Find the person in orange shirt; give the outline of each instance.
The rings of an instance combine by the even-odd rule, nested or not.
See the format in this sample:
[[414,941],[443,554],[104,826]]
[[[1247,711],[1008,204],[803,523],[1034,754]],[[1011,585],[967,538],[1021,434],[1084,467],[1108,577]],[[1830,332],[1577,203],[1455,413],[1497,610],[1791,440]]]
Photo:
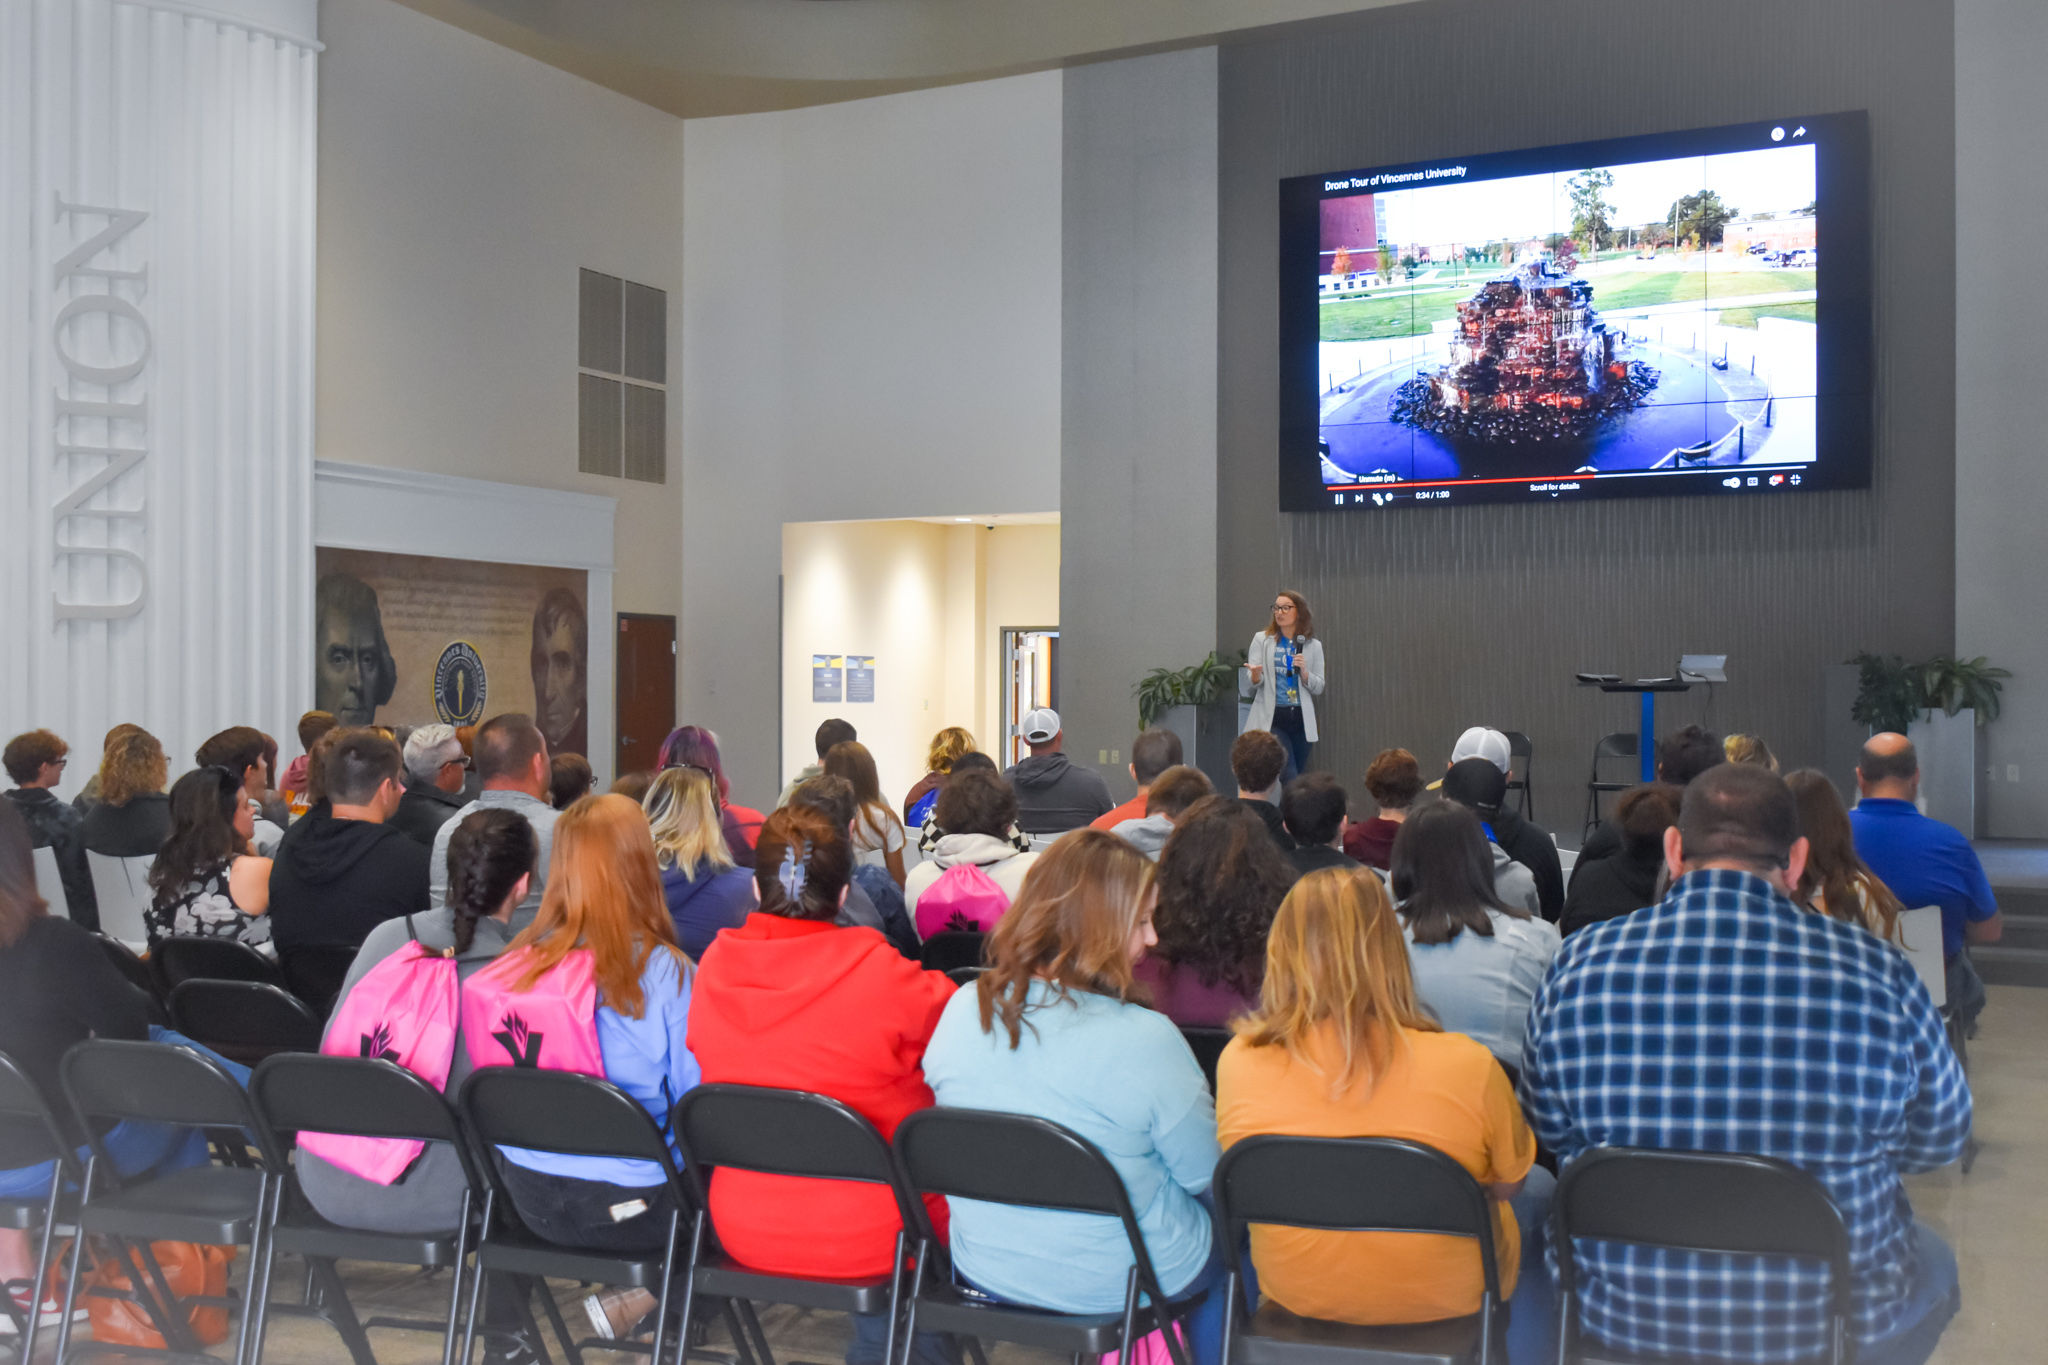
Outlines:
[[1154,727],[1142,732],[1133,742],[1129,771],[1138,788],[1135,797],[1093,820],[1090,827],[1113,831],[1115,826],[1125,821],[1146,818],[1149,787],[1162,773],[1183,763],[1183,744],[1178,734],[1164,728]]
[[[1512,1361],[1538,1360],[1548,1348],[1555,1304],[1540,1256],[1540,1231],[1555,1181],[1534,1165],[1535,1143],[1505,1073],[1485,1047],[1461,1035],[1444,1033],[1418,1003],[1398,919],[1376,875],[1334,867],[1303,876],[1282,902],[1270,932],[1261,1004],[1221,1055],[1217,1080],[1218,1137],[1225,1148],[1255,1134],[1392,1137],[1422,1143],[1452,1156],[1493,1198],[1502,1293],[1513,1296],[1508,1350]],[[1429,1234],[1342,1232],[1254,1225],[1250,1253],[1262,1293],[1295,1315],[1360,1324],[1408,1323],[1464,1316],[1478,1311],[1483,1277],[1473,1241]]]

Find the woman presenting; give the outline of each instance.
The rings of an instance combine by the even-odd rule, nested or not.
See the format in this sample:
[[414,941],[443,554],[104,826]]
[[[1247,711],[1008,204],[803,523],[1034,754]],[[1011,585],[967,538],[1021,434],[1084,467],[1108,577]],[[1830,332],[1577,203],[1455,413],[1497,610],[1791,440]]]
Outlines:
[[1312,697],[1323,692],[1325,680],[1322,644],[1314,635],[1312,615],[1303,595],[1284,589],[1276,597],[1271,622],[1251,640],[1247,653],[1250,676],[1256,690],[1245,729],[1269,731],[1280,739],[1288,757],[1283,782],[1306,770],[1312,747],[1319,739]]

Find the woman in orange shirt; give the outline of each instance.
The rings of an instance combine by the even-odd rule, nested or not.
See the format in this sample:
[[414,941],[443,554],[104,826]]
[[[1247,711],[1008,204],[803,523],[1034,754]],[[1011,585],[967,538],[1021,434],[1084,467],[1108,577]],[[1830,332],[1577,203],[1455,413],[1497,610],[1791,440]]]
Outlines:
[[[1377,876],[1349,869],[1324,869],[1303,877],[1281,903],[1269,938],[1261,1007],[1242,1023],[1218,1064],[1218,1132],[1223,1147],[1258,1134],[1392,1137],[1423,1143],[1456,1159],[1493,1196],[1502,1292],[1511,1295],[1510,1360],[1540,1360],[1550,1336],[1551,1290],[1540,1260],[1540,1229],[1555,1181],[1534,1165],[1535,1142],[1502,1069],[1483,1045],[1440,1029],[1418,1004],[1398,919]],[[1408,1323],[1476,1313],[1483,1288],[1480,1264],[1469,1239],[1427,1234],[1344,1232],[1253,1226],[1250,1249],[1261,1292],[1301,1316],[1362,1324]]]

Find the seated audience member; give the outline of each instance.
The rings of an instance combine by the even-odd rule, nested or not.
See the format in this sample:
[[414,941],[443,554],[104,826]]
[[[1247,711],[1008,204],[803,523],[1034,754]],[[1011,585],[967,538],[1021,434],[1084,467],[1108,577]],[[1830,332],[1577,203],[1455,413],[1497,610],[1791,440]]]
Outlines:
[[244,789],[244,799],[249,802],[255,815],[252,848],[261,856],[274,856],[284,829],[262,815],[262,807],[269,790],[269,775],[264,754],[275,748],[263,733],[248,726],[234,726],[213,735],[200,745],[194,756],[198,766],[218,766],[237,777]]
[[[82,817],[102,800],[101,791],[102,774],[97,769],[88,779],[72,802],[73,807]],[[105,762],[104,754],[113,748],[118,741],[134,734],[145,733],[142,727],[131,723],[120,723],[108,730],[103,740],[102,769]]]
[[[880,930],[906,957],[917,958],[921,946],[901,889],[884,868],[856,861],[850,874],[844,903],[835,922],[843,927],[866,927]],[[828,772],[799,784],[792,796],[791,805],[807,807],[825,815],[837,826],[848,830],[850,840],[859,830],[859,807],[851,782]]]
[[[1804,1168],[1824,1185],[1846,1223],[1853,1276],[1851,1350],[1858,1365],[1916,1365],[1925,1360],[1957,1304],[1955,1257],[1934,1233],[1913,1221],[1901,1176],[1957,1160],[1970,1133],[1971,1095],[1938,1016],[1906,957],[1860,928],[1803,910],[1791,900],[1808,856],[1791,793],[1777,776],[1753,765],[1718,765],[1686,787],[1678,824],[1665,835],[1672,890],[1664,902],[1574,935],[1562,948],[1532,1014],[1521,1094],[1540,1143],[1568,1165],[1596,1145],[1736,1152],[1779,1158]],[[1808,1359],[1827,1354],[1825,1275],[1786,1261],[1582,1244],[1578,1259],[1582,1324],[1593,1340],[1648,1354],[1733,1361]]]
[[1471,727],[1460,736],[1447,769],[1472,758],[1482,758],[1494,765],[1500,772],[1500,795],[1476,810],[1487,827],[1489,840],[1503,848],[1509,858],[1529,869],[1538,897],[1537,913],[1554,924],[1561,914],[1566,894],[1557,845],[1550,835],[1525,819],[1517,810],[1506,804],[1507,784],[1512,776],[1512,746],[1505,733],[1483,727]]
[[1019,827],[1028,834],[1057,834],[1087,825],[1115,807],[1104,778],[1092,770],[1071,763],[1063,752],[1062,726],[1057,712],[1042,707],[1026,714],[1021,730],[1031,755],[1002,773],[1016,793]]
[[1805,870],[1795,890],[1795,900],[1815,911],[1864,928],[1885,941],[1900,942],[1899,918],[1904,908],[1894,894],[1870,870],[1856,850],[1851,818],[1832,782],[1824,772],[1808,769],[1794,772],[1784,779],[1798,806],[1800,831],[1809,842]]
[[[1213,1106],[1205,1077],[1173,1021],[1137,1002],[1134,966],[1154,944],[1152,865],[1125,842],[1101,831],[1079,830],[1047,849],[987,944],[988,971],[949,1001],[924,1055],[924,1071],[940,1105],[1036,1116],[1068,1127],[1100,1148],[1125,1182],[1159,1284],[1174,1300],[1207,1295],[1192,1324],[1195,1361],[1213,1365],[1220,1353],[1222,1278],[1206,1196],[1219,1154]],[[1006,1302],[1077,1313],[1119,1312],[1133,1259],[1122,1228],[1097,1216],[964,1201],[952,1208],[950,1246],[955,1272],[974,1288]]]
[[182,936],[234,939],[254,946],[269,943],[272,925],[267,917],[273,861],[251,851],[252,812],[233,776],[217,767],[203,767],[183,775],[174,786],[168,803],[171,828],[151,867],[148,881],[154,893],[143,919],[152,948],[164,937]]
[[1475,1039],[1509,1067],[1520,1068],[1530,1007],[1561,941],[1556,927],[1499,897],[1493,856],[1476,816],[1453,800],[1428,803],[1405,822],[1395,844],[1391,880],[1417,992],[1445,1029]]
[[[927,809],[919,832],[918,850],[927,859],[947,832],[939,825],[937,817],[937,792]],[[992,758],[981,752],[969,752],[956,759],[947,781],[962,773],[972,771],[984,771],[993,775],[998,774],[997,766]],[[1017,828],[1014,820],[1006,837],[1021,852],[1032,852],[1031,839]]]
[[464,804],[469,804],[478,798],[483,788],[482,779],[475,766],[475,738],[479,727],[475,725],[456,726],[456,737],[469,764],[463,788]]
[[906,908],[923,938],[934,932],[918,914],[919,898],[955,866],[976,866],[1014,905],[1027,874],[1042,854],[1020,850],[1009,836],[1017,818],[1018,798],[1007,782],[992,772],[958,765],[941,792],[935,813],[939,826],[947,832],[938,840],[929,858],[910,870],[905,889]]
[[883,868],[900,889],[906,878],[903,854],[906,842],[904,826],[882,799],[878,774],[872,754],[857,741],[845,741],[832,747],[824,757],[824,774],[842,778],[851,784],[858,808],[853,844],[857,865]]
[[264,733],[263,766],[267,784],[256,797],[258,817],[281,830],[289,825],[291,819],[290,798],[276,786],[279,775],[278,757],[281,750],[274,736]]
[[1151,785],[1163,772],[1183,764],[1183,745],[1179,735],[1162,727],[1153,727],[1140,733],[1133,742],[1128,770],[1137,787],[1134,797],[1093,820],[1090,827],[1112,831],[1125,821],[1142,819],[1148,814],[1147,801]]
[[1778,761],[1763,739],[1751,735],[1733,734],[1726,737],[1723,742],[1724,761],[1731,763],[1745,763],[1763,767],[1774,774],[1780,770]]
[[696,725],[676,728],[664,741],[658,756],[658,769],[680,766],[696,767],[712,777],[718,800],[721,829],[735,866],[751,869],[755,864],[754,842],[764,817],[757,811],[734,806],[730,800],[729,782],[723,771],[718,738],[708,729]]
[[[761,907],[742,926],[722,933],[704,955],[693,986],[688,1040],[706,1081],[825,1093],[850,1105],[889,1139],[904,1117],[934,1102],[920,1065],[925,1048],[955,985],[944,976],[910,963],[877,933],[836,924],[854,860],[845,830],[795,797],[763,826],[755,881]],[[711,1176],[710,1211],[720,1243],[736,1260],[766,1273],[827,1278],[887,1277],[894,1265],[902,1219],[888,1187],[723,1169]],[[883,1365],[887,1315],[857,1317],[847,1365]],[[954,1365],[938,1340],[920,1337],[918,1358],[932,1365]],[[941,1237],[946,1226],[945,1200],[935,1195],[925,1201]]]
[[1628,914],[1661,900],[1665,871],[1664,832],[1676,823],[1683,789],[1667,783],[1648,783],[1625,792],[1614,807],[1613,821],[1622,836],[1621,852],[1598,861],[1573,877],[1560,927],[1565,936],[1592,925]]
[[2002,934],[2002,916],[1975,850],[1965,835],[1948,825],[1921,814],[1916,804],[1920,778],[1915,747],[1902,735],[1881,732],[1864,743],[1856,777],[1861,799],[1850,817],[1856,850],[1867,867],[1907,909],[1936,905],[1942,908],[1947,1003],[1971,1033],[1986,1001],[1985,987],[1970,959],[1967,944],[1996,942]]
[[1135,968],[1135,978],[1150,991],[1152,1006],[1181,1026],[1220,1027],[1257,1004],[1269,930],[1274,912],[1298,876],[1288,858],[1263,832],[1263,824],[1245,802],[1210,795],[1187,809],[1157,860],[1157,944]]
[[529,715],[509,713],[490,718],[476,730],[473,742],[475,772],[481,775],[483,786],[477,797],[457,810],[435,833],[430,872],[434,904],[445,904],[449,868],[447,854],[454,822],[480,809],[508,809],[526,818],[535,830],[539,848],[535,881],[522,908],[527,918],[537,912],[550,870],[553,831],[560,814],[549,802],[553,773],[544,737]]
[[312,750],[321,738],[335,729],[338,724],[336,717],[328,711],[314,710],[303,713],[297,724],[297,732],[302,752],[285,769],[277,784],[289,799],[291,816],[294,820],[303,815],[313,802],[310,798],[309,768]]
[[925,775],[906,793],[901,808],[906,829],[921,827],[936,799],[938,790],[957,759],[976,750],[972,734],[962,727],[945,727],[935,734],[928,749]]
[[71,920],[88,929],[97,930],[99,923],[96,901],[84,847],[77,835],[81,817],[74,807],[59,801],[54,792],[68,764],[68,745],[51,731],[41,729],[14,736],[0,753],[0,763],[17,786],[5,793],[29,831],[32,849],[48,847],[54,850]]
[[1410,751],[1397,748],[1380,751],[1368,768],[1363,780],[1378,812],[1373,819],[1347,824],[1343,850],[1352,858],[1383,873],[1390,867],[1392,843],[1424,788],[1418,762]]
[[[1655,772],[1657,781],[1683,788],[1702,773],[1727,761],[1723,745],[1718,736],[1698,725],[1691,725],[1657,740],[1655,751]],[[1611,819],[1597,826],[1584,842],[1574,866],[1574,876],[1593,862],[1616,855],[1622,848],[1622,834]]]
[[1181,765],[1162,772],[1147,789],[1147,813],[1144,818],[1124,821],[1110,831],[1155,861],[1183,813],[1196,803],[1215,794],[1213,785],[1199,769]]
[[797,786],[810,779],[826,773],[825,760],[830,750],[839,743],[857,741],[857,731],[851,723],[839,718],[829,718],[820,724],[814,735],[816,761],[803,767],[789,782],[778,796],[776,810],[787,805]]
[[452,725],[431,724],[414,728],[402,748],[406,786],[391,824],[423,846],[432,849],[439,831],[466,803],[462,794],[470,765]]
[[[672,1105],[699,1082],[699,1067],[685,1040],[694,970],[675,944],[647,820],[631,800],[610,794],[585,798],[563,813],[555,829],[554,861],[538,917],[478,974],[515,992],[532,989],[543,973],[577,950],[591,953],[598,996],[594,1024],[606,1078],[632,1096],[666,1133]],[[573,1246],[612,1252],[660,1251],[675,1201],[655,1162],[501,1148],[497,1153],[506,1188],[521,1220],[536,1236]]]
[[[429,907],[428,851],[387,823],[400,799],[401,754],[392,742],[366,729],[339,729],[323,739],[323,760],[316,769],[326,797],[288,830],[273,860],[269,886],[272,938],[280,954],[311,945],[359,948],[376,924]],[[444,865],[447,828],[441,846]]]
[[1502,903],[1537,915],[1541,909],[1541,896],[1534,873],[1507,853],[1495,836],[1492,818],[1505,791],[1506,774],[1484,757],[1474,757],[1452,765],[1442,782],[1441,797],[1446,801],[1466,807],[1479,819],[1484,838],[1489,848],[1496,894]]
[[[1534,1164],[1535,1144],[1506,1074],[1487,1050],[1466,1036],[1441,1030],[1418,999],[1399,924],[1377,877],[1325,869],[1302,877],[1280,905],[1267,946],[1262,1007],[1242,1022],[1218,1063],[1217,1098],[1218,1135],[1225,1148],[1257,1135],[1396,1138],[1423,1144],[1451,1157],[1485,1188],[1490,1200],[1502,1293],[1515,1296],[1509,1358],[1534,1360],[1550,1343],[1543,1328],[1550,1293],[1537,1236],[1555,1181]],[[1371,1325],[1441,1320],[1476,1313],[1484,1285],[1471,1241],[1453,1237],[1253,1226],[1250,1253],[1261,1293],[1288,1311],[1313,1318]]]
[[[381,923],[371,930],[348,973],[340,995],[343,1001],[371,970],[415,939],[428,951],[454,955],[459,977],[465,980],[502,953],[515,936],[514,917],[526,895],[537,857],[537,838],[530,824],[511,811],[487,808],[455,821],[449,841],[449,892],[447,905]],[[386,1186],[343,1170],[300,1148],[296,1162],[299,1183],[316,1211],[344,1227],[407,1235],[440,1233],[459,1225],[465,1182],[457,1156],[448,1144],[432,1143],[398,1179]],[[473,1068],[458,1022],[446,1092],[454,1095]]]
[[719,826],[714,790],[710,777],[699,768],[679,767],[665,770],[656,777],[642,804],[649,822],[664,895],[678,945],[693,959],[699,959],[719,931],[739,926],[757,906],[750,873],[734,865]]
[[591,792],[594,782],[594,772],[588,760],[583,755],[572,753],[560,753],[552,756],[550,763],[550,804],[559,812]]
[[171,830],[169,799],[165,792],[167,760],[159,741],[146,731],[130,726],[119,737],[108,740],[97,776],[98,798],[86,811],[77,828],[77,839],[87,851],[120,858],[156,855]]
[[1348,794],[1329,773],[1309,773],[1290,781],[1283,792],[1280,807],[1285,827],[1297,846],[1287,854],[1300,874],[1327,868],[1356,868],[1362,865],[1341,850],[1348,819]]
[[609,794],[623,795],[637,802],[643,802],[657,774],[644,770],[623,774],[609,787]]
[[1273,800],[1287,760],[1287,752],[1278,737],[1265,730],[1248,730],[1237,737],[1230,751],[1230,764],[1237,787],[1237,799],[1264,824],[1277,847],[1288,853],[1294,849],[1295,841],[1286,828],[1278,807]]

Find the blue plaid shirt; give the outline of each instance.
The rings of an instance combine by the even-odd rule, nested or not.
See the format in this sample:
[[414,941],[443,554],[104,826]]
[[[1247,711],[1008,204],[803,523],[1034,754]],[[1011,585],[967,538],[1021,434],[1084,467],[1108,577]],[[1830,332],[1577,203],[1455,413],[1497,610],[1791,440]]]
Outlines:
[[[1810,1171],[1826,1187],[1847,1224],[1855,1283],[1853,1333],[1868,1342],[1899,1332],[1916,1273],[1909,1206],[1899,1175],[1935,1168],[1959,1157],[1971,1125],[1971,1098],[1932,1001],[1903,954],[1863,930],[1796,907],[1765,880],[1745,872],[1707,869],[1681,877],[1665,901],[1568,937],[1532,1008],[1522,1081],[1522,1101],[1541,1143],[1566,1163],[1595,1146],[1734,1151],[1785,1159]],[[1774,1363],[1825,1353],[1827,1267],[1802,1259],[1677,1252],[1583,1240],[1576,1243],[1581,1324],[1596,1338],[1627,1351]]]

